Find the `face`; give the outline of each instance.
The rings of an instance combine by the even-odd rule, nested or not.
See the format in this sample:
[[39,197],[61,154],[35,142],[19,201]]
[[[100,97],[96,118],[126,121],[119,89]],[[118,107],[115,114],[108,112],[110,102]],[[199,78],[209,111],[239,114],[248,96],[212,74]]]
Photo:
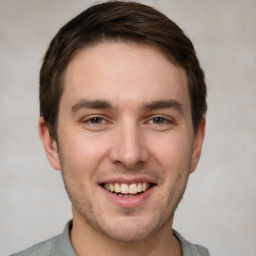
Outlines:
[[186,186],[189,174],[194,170],[199,159],[203,138],[204,123],[200,125],[196,137],[193,133],[190,102],[185,71],[171,63],[156,49],[150,46],[122,42],[101,44],[80,50],[69,63],[65,75],[65,89],[60,102],[57,135],[58,133],[58,152],[55,143],[50,137],[42,120],[40,126],[40,133],[49,159],[53,167],[62,170],[64,181],[73,206],[73,217],[82,219],[83,223],[99,234],[117,241],[126,242],[142,241],[161,233],[167,228],[170,233],[174,211],[182,196]]

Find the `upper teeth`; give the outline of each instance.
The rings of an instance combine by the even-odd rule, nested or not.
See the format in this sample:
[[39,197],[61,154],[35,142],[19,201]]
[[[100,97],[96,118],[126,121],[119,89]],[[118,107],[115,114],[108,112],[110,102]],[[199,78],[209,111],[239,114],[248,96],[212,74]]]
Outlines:
[[105,183],[103,187],[109,191],[117,193],[128,194],[135,194],[137,193],[146,191],[149,187],[151,185],[147,182],[144,182],[140,183],[135,183],[129,184],[121,183]]

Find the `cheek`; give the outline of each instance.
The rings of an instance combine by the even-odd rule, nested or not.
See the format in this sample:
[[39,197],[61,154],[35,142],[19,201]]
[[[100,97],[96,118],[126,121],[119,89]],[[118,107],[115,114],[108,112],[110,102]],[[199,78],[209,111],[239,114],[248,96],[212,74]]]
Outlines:
[[72,136],[68,136],[68,132],[64,137],[63,143],[59,146],[61,146],[61,152],[65,160],[64,164],[73,170],[83,173],[86,172],[86,174],[92,173],[93,171],[97,169],[105,155],[108,150],[108,145],[112,145],[100,136],[88,136],[88,134],[84,134],[80,133],[75,134],[70,132],[69,134],[72,134]]
[[152,155],[158,163],[162,168],[164,170],[172,170],[173,173],[176,170],[186,169],[190,166],[191,158],[192,146],[191,139],[185,134],[171,134],[164,136],[152,137],[149,144],[150,146],[150,151]]

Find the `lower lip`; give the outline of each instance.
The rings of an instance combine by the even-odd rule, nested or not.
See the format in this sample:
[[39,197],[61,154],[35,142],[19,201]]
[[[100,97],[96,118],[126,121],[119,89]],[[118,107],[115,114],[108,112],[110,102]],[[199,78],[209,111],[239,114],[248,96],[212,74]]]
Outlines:
[[116,195],[116,194],[109,191],[100,186],[99,186],[109,200],[116,205],[117,205],[120,207],[125,207],[127,208],[132,207],[136,207],[142,205],[149,197],[153,191],[155,187],[156,186],[153,186],[143,193],[140,194],[136,196],[130,197],[123,197]]

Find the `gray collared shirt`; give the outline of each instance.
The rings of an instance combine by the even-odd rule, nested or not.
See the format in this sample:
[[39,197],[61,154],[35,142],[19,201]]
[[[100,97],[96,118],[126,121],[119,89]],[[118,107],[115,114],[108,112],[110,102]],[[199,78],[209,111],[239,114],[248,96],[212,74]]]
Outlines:
[[[69,232],[72,226],[72,221],[69,221],[66,225],[64,230],[62,234],[56,236],[48,240],[35,245],[27,249],[16,254],[10,256],[77,256],[72,246],[70,241]],[[197,245],[192,244],[185,240],[177,231],[173,230],[173,234],[178,238],[181,244],[182,248],[183,256],[210,256],[208,250],[204,247]]]

